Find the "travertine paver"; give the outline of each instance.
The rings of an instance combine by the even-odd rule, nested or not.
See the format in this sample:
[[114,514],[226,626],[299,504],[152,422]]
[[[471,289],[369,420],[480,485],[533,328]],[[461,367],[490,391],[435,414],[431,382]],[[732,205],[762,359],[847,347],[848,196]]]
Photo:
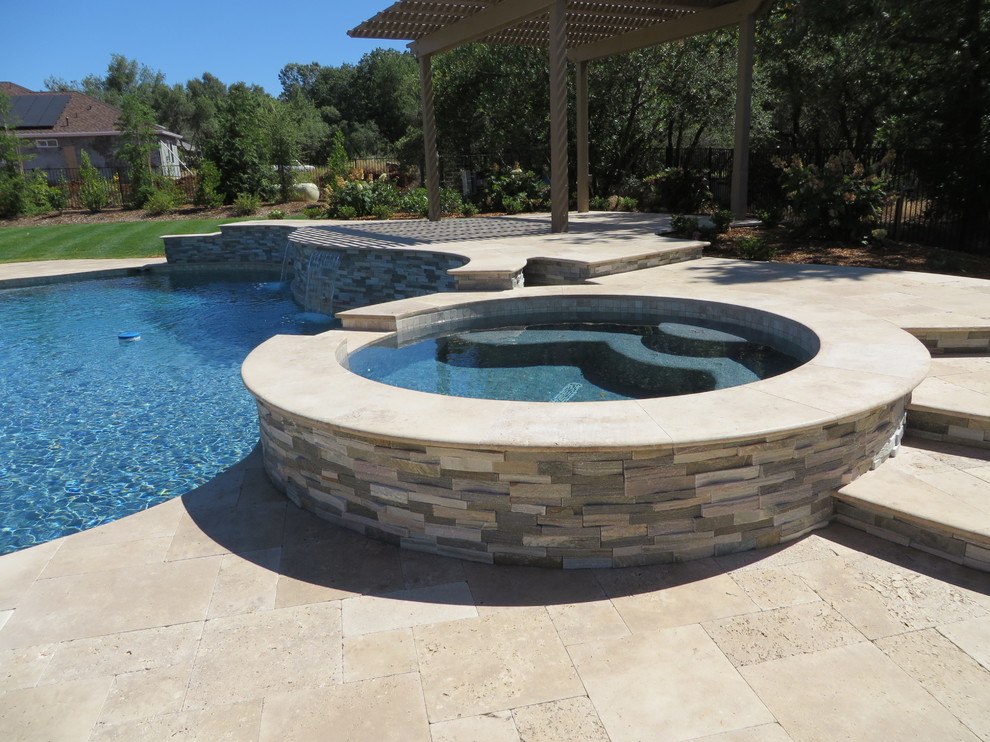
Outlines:
[[514,610],[482,617],[421,627],[414,629],[427,708],[431,721],[441,721],[581,695],[584,688],[545,610],[541,607],[521,607]]
[[809,742],[823,740],[950,740],[965,742],[979,739],[964,724],[875,646],[869,643],[860,643],[790,657],[740,668],[742,675],[768,706],[795,742]]
[[626,638],[577,645],[568,649],[612,742],[649,739],[654,741],[683,740],[775,721],[759,698],[733,668],[725,656],[700,626],[690,625],[637,634]]
[[[98,529],[0,557],[0,739],[7,740],[244,740],[366,739],[435,742],[673,739],[679,742],[777,742],[842,739],[990,740],[984,700],[990,696],[990,578],[981,573],[835,525],[783,546],[690,563],[573,573],[491,567],[406,551],[333,528],[281,501],[263,477],[257,452],[199,491]],[[684,267],[625,280],[720,280],[789,297],[816,294],[903,318],[912,312],[923,323],[964,313],[985,322],[990,303],[965,300],[972,283],[953,279],[705,261],[695,270]],[[930,449],[903,454],[919,472],[962,471],[977,477],[987,466],[985,457],[952,458]],[[346,604],[375,606],[378,628],[398,622],[402,627],[345,637],[342,616]],[[745,629],[749,644],[731,645],[726,627]],[[428,622],[407,627],[412,601]],[[479,615],[452,620],[446,612],[473,607]],[[454,603],[433,587],[461,585]],[[820,645],[807,643],[807,628],[817,629]],[[172,554],[153,558],[165,538]],[[864,637],[850,644],[849,625]],[[779,629],[757,639],[760,626]]]
[[877,646],[942,704],[983,740],[990,740],[990,707],[986,702],[985,693],[986,669],[933,628],[885,638],[877,642]]

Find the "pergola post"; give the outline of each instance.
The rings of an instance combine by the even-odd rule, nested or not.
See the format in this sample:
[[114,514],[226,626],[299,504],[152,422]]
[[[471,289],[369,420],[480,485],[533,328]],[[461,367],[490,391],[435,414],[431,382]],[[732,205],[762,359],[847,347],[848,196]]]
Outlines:
[[748,209],[748,192],[750,135],[756,14],[749,14],[739,23],[739,39],[734,148],[730,208],[733,215],[737,219],[745,217]]
[[551,198],[551,231],[555,233],[567,232],[569,200],[567,142],[567,109],[566,0],[554,0],[549,16],[550,58]]
[[439,163],[434,105],[434,97],[432,75],[431,55],[427,54],[419,57],[425,162],[425,171],[424,175],[428,201],[428,220],[438,222],[441,218],[441,202],[439,176]]
[[585,59],[576,63],[576,137],[577,141],[576,164],[576,190],[577,212],[582,213],[589,212],[589,164],[588,77],[588,63]]

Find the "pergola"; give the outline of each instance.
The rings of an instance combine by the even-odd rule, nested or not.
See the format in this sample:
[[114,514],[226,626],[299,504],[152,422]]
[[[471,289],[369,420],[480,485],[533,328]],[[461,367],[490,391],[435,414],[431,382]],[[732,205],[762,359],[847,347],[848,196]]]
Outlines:
[[569,195],[567,151],[567,59],[576,63],[576,98],[577,156],[576,198],[578,212],[588,212],[589,198],[588,156],[588,62],[695,35],[736,24],[740,27],[734,153],[731,193],[732,214],[742,217],[747,207],[748,162],[755,22],[773,0],[616,0],[604,3],[587,0],[400,0],[349,32],[350,37],[411,40],[409,47],[419,60],[420,70],[427,188],[430,220],[440,219],[440,186],[431,65],[432,56],[468,43],[549,46],[550,60],[551,180],[552,232],[567,232]]

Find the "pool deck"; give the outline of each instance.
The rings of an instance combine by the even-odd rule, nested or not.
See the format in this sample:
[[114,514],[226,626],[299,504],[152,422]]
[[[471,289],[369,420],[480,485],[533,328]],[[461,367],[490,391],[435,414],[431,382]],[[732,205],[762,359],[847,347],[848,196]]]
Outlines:
[[[0,738],[7,740],[183,740],[626,741],[783,742],[787,740],[990,740],[990,574],[920,551],[926,542],[893,543],[838,523],[785,546],[674,565],[574,571],[480,565],[406,551],[332,527],[291,504],[267,482],[258,451],[194,492],[109,525],[0,557]],[[616,289],[719,285],[738,292],[832,302],[885,318],[902,327],[955,332],[955,342],[978,342],[990,323],[990,282],[925,274],[703,259],[595,280]],[[986,359],[975,356],[937,360],[918,406],[962,415],[963,423],[926,425],[899,456],[852,485],[868,488],[868,478],[883,475],[863,498],[896,494],[922,517],[938,493],[956,492],[967,527],[990,530],[990,450],[978,424],[990,415]],[[67,263],[0,264],[0,282],[78,269]]]

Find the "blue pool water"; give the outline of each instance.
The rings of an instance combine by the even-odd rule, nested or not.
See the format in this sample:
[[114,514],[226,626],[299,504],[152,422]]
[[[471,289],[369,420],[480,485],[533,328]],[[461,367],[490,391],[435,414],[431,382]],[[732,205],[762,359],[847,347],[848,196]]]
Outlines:
[[757,341],[748,330],[720,323],[688,324],[674,319],[649,325],[625,325],[609,323],[564,323],[469,331],[401,345],[391,341],[374,344],[353,353],[348,360],[351,372],[393,386],[450,396],[523,401],[566,402],[610,401],[692,394],[745,384],[789,371],[807,361]]
[[[0,291],[0,555],[128,515],[196,488],[248,454],[258,441],[256,406],[239,379],[240,364],[253,348],[275,334],[314,334],[330,326],[318,316],[299,314],[284,285],[263,274],[176,271]],[[140,333],[140,339],[120,339],[121,333]]]

